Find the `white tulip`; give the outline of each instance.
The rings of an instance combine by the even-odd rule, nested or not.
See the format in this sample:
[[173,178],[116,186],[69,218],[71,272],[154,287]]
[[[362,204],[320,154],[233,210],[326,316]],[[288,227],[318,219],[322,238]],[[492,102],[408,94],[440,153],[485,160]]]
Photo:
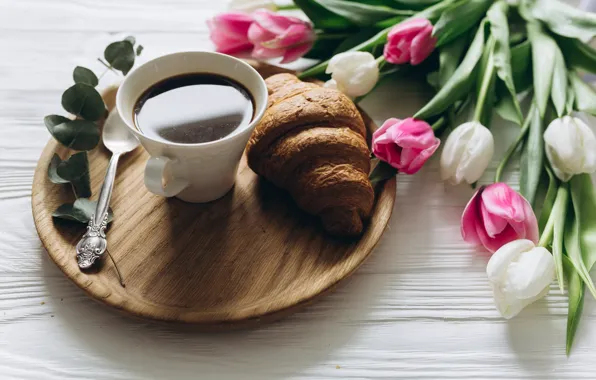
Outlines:
[[258,9],[267,9],[272,11],[276,11],[277,7],[274,1],[270,0],[231,0],[228,6],[228,9],[233,10],[247,12],[252,12]]
[[482,175],[488,166],[492,158],[494,151],[494,142],[492,134],[488,129],[478,122],[472,121],[463,124],[456,128],[448,137],[444,145],[440,161],[441,174],[442,180],[448,180],[453,184],[458,184],[465,180],[469,184],[476,182]]
[[379,70],[378,65],[373,55],[367,52],[354,51],[341,53],[334,56],[330,60],[326,70],[326,74],[331,74],[332,79],[325,84],[325,87],[335,88],[352,98],[364,95],[371,91],[377,82],[379,77]]
[[592,173],[596,171],[596,137],[588,125],[585,124],[581,119],[569,116],[566,116],[552,121],[545,131],[544,136],[546,154],[554,171],[556,176],[563,181],[568,181],[574,174],[588,173]]
[[546,248],[538,247],[530,240],[520,239],[504,245],[493,254],[487,266],[487,274],[493,290],[495,303],[498,310],[504,318],[509,319],[515,316],[526,306],[545,296],[549,290],[549,286],[554,279],[555,271],[555,265],[552,255]]

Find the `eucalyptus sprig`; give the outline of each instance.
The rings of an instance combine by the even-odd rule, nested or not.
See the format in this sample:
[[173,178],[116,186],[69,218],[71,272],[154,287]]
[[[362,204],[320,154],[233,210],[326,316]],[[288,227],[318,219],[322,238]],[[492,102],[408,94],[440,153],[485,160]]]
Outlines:
[[101,95],[96,88],[100,80],[108,71],[120,72],[125,76],[134,65],[136,56],[140,55],[143,49],[143,45],[136,45],[136,40],[132,35],[122,40],[111,43],[104,49],[104,57],[97,59],[107,68],[99,77],[90,69],[78,65],[73,71],[73,78],[74,84],[64,91],[62,95],[61,103],[65,111],[69,113],[70,117],[52,114],[45,117],[44,122],[48,130],[55,140],[70,150],[78,151],[63,159],[55,153],[48,167],[48,179],[55,184],[70,184],[77,199],[72,203],[63,204],[53,213],[53,217],[85,223],[89,221],[95,206],[96,202],[88,199],[91,195],[89,164],[87,152],[95,148],[100,140],[100,133],[99,122],[106,117],[108,111]]

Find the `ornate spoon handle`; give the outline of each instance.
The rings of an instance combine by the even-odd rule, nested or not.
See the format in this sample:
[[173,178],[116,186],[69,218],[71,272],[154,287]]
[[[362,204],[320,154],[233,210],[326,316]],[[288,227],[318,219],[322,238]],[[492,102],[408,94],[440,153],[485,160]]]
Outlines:
[[92,266],[97,259],[102,257],[107,248],[107,242],[105,232],[107,224],[109,205],[114,185],[118,162],[120,154],[115,152],[111,157],[97,203],[96,210],[89,223],[86,232],[76,246],[77,260],[78,264],[81,269],[86,269]]

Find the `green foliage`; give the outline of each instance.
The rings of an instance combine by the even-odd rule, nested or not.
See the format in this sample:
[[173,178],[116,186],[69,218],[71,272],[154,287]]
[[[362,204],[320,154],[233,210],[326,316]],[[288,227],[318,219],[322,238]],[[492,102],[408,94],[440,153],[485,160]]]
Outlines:
[[104,52],[104,59],[115,69],[121,71],[123,75],[126,75],[134,65],[135,60],[134,41],[132,43],[130,37],[126,37],[129,38],[122,41],[112,43],[107,46]]
[[454,3],[442,13],[433,30],[433,34],[437,39],[437,46],[441,46],[450,42],[465,33],[480,22],[491,5],[492,0],[461,0]]
[[[53,212],[52,216],[55,218],[79,222],[82,223],[88,223],[95,212],[97,204],[97,201],[92,201],[85,198],[80,198],[71,203],[67,203],[60,206]],[[107,222],[110,223],[113,219],[113,213],[111,208],[108,209],[108,218]]]
[[[59,161],[60,159],[56,154],[52,159],[48,172],[55,170],[56,178],[59,178],[66,182],[71,183],[77,197],[90,197],[91,193],[89,169],[88,158],[86,152],[81,152],[71,155],[67,160]],[[55,165],[55,169],[53,169],[53,165]]]
[[589,12],[582,11],[576,7],[557,0],[522,0],[527,8],[530,12],[531,16],[545,23],[551,31],[562,36],[573,38],[577,38],[585,42],[589,41],[596,36],[596,14]]
[[75,83],[80,83],[89,85],[93,87],[97,86],[99,81],[96,75],[92,71],[85,67],[77,66],[73,72],[73,79]]
[[588,84],[574,71],[569,71],[569,77],[571,88],[573,92],[574,100],[572,108],[576,110],[589,113],[596,116],[596,91]]
[[528,36],[532,45],[533,78],[535,99],[541,116],[544,117],[549,99],[551,95],[553,75],[558,47],[554,40],[547,34],[543,31],[542,26],[538,23],[532,22],[527,24]]
[[540,177],[544,162],[543,118],[539,114],[537,107],[533,105],[527,116],[529,124],[529,129],[526,143],[525,143],[520,164],[520,192],[533,206],[538,188],[540,182]]
[[44,118],[44,122],[49,131],[55,139],[63,145],[74,150],[83,150],[85,151],[93,149],[98,143],[100,138],[98,126],[93,122],[79,119],[73,120],[57,115],[49,115]]
[[396,176],[398,172],[398,170],[387,163],[379,160],[378,164],[374,168],[370,173],[369,178],[372,184],[375,184],[386,180]]
[[87,84],[81,83],[76,83],[65,91],[62,96],[62,105],[65,110],[77,116],[89,121],[96,121],[103,117],[106,112],[105,105],[101,96],[95,88]]

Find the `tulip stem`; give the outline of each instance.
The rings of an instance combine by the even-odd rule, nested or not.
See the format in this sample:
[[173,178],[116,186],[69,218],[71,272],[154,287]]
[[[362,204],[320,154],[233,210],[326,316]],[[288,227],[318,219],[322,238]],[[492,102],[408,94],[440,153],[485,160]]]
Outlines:
[[277,9],[280,10],[292,10],[299,9],[299,8],[296,4],[292,3],[288,3],[290,4],[276,4]]
[[533,102],[530,111],[516,140],[509,148],[505,154],[496,171],[495,176],[494,182],[496,183],[501,182],[502,173],[507,166],[511,158],[515,152],[521,144],[525,138],[529,130],[530,125],[532,118],[529,116],[533,114],[534,104]]
[[563,255],[563,233],[565,217],[569,203],[569,189],[567,184],[564,183],[559,186],[554,204],[543,232],[538,245],[545,248],[552,243],[552,252],[555,263],[555,270],[559,287],[562,293],[564,290]]

